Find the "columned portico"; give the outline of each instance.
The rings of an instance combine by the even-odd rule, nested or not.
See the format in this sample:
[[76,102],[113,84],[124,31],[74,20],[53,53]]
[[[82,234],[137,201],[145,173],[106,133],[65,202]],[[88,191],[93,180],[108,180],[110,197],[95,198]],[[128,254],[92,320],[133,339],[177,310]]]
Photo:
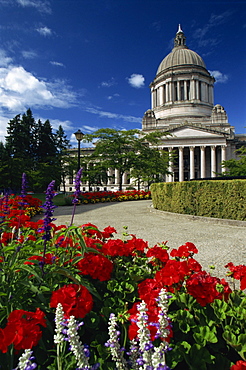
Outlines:
[[[199,144],[189,145],[189,143],[185,143],[182,145],[174,145],[167,148],[170,156],[168,170],[172,175],[168,174],[166,177],[166,182],[179,181],[192,180],[197,178],[201,178],[216,177],[216,173],[222,172],[222,168],[220,164],[222,159],[225,158],[225,152],[226,148],[225,145],[218,145]],[[165,147],[162,147],[162,150],[165,150]]]

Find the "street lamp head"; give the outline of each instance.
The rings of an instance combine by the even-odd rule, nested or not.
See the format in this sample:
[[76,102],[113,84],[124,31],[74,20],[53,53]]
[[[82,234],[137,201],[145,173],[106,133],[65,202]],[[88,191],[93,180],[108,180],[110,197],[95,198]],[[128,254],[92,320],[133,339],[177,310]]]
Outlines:
[[79,128],[74,134],[77,140],[77,141],[81,141],[82,140],[84,135]]

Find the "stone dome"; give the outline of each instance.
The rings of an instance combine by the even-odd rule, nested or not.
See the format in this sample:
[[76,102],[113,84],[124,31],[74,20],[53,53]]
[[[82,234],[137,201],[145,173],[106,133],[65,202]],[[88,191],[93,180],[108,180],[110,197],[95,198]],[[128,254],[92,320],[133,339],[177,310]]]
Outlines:
[[162,61],[159,66],[157,71],[157,75],[162,72],[170,68],[178,66],[198,66],[206,69],[206,66],[202,58],[194,51],[189,49],[186,45],[186,39],[183,32],[179,25],[179,29],[176,35],[174,42],[174,47],[171,53],[168,54]]

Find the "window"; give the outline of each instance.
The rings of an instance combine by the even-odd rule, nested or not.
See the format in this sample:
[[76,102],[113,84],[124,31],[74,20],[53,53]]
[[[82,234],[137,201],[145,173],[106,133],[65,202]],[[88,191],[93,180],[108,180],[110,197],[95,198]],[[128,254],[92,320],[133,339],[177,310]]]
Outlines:
[[201,102],[202,98],[202,84],[200,80],[199,82],[199,99]]
[[187,100],[190,100],[190,81],[187,81],[186,89],[188,90],[186,92]]
[[184,97],[184,81],[180,81],[180,100],[185,100]]
[[177,83],[178,82],[174,82],[174,101],[177,101],[178,99]]

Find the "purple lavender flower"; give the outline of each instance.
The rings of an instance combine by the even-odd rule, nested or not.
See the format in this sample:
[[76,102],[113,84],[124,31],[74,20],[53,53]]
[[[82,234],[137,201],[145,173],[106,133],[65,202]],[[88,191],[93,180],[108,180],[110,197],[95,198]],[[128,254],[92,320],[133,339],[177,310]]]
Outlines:
[[44,241],[43,258],[40,262],[39,264],[42,270],[43,274],[44,274],[45,257],[46,253],[47,243],[51,238],[51,231],[52,227],[51,226],[51,222],[55,220],[55,218],[52,218],[54,210],[56,207],[53,203],[55,181],[53,180],[48,186],[46,192],[46,201],[42,207],[46,210],[45,212],[45,216],[43,221],[43,225],[40,231],[44,231],[44,236],[43,234],[42,238]]
[[52,218],[54,210],[57,206],[56,207],[53,203],[54,191],[55,180],[53,180],[48,186],[46,192],[46,201],[43,205],[42,208],[46,210],[45,212],[45,216],[43,222],[43,226],[41,230],[45,232],[43,236],[42,237],[43,240],[48,241],[51,239],[51,234],[50,232],[52,227],[51,227],[50,223],[56,219]]
[[81,192],[80,189],[80,184],[81,180],[82,172],[83,169],[81,167],[77,173],[75,180],[75,190],[74,195],[73,204],[77,204],[79,200],[78,198]]
[[25,173],[23,173],[22,176],[22,184],[21,193],[22,197],[25,197],[27,188],[28,186],[27,178]]

